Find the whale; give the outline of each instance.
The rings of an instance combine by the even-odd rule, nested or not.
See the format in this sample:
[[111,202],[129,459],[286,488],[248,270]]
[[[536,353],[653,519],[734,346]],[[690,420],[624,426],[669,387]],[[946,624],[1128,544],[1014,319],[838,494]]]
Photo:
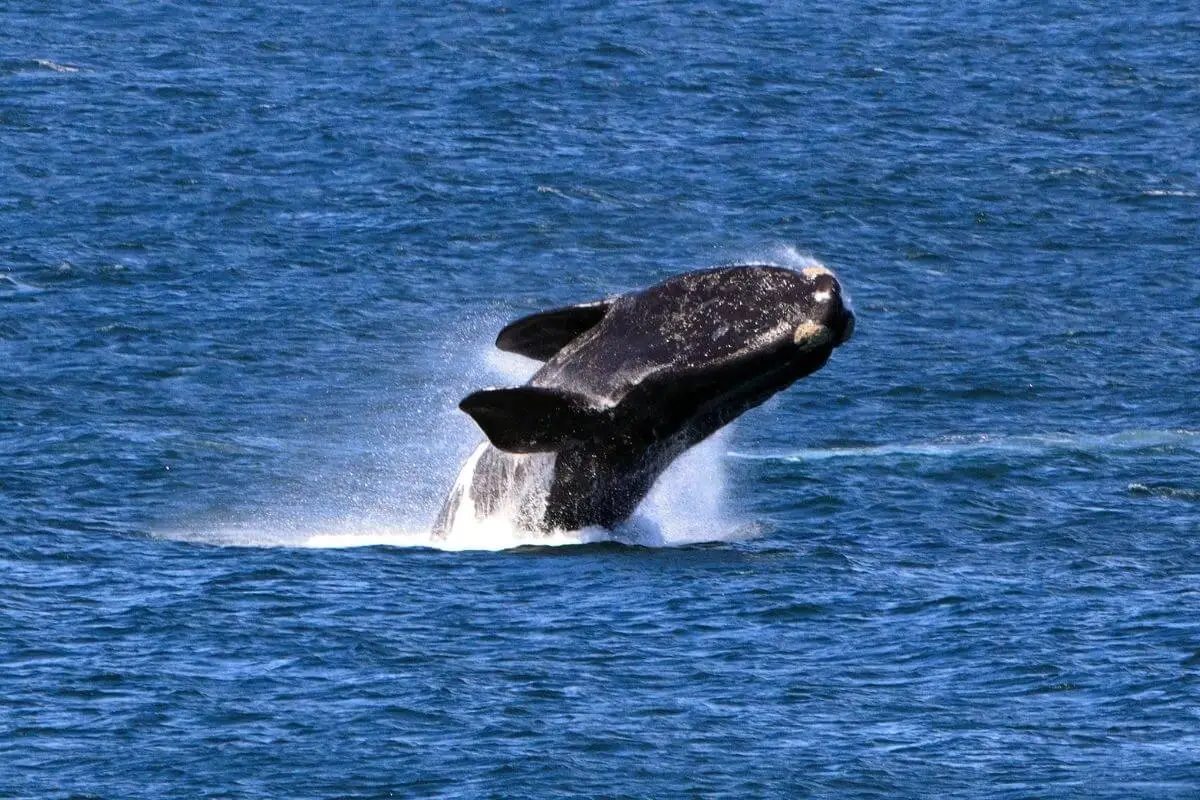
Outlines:
[[435,521],[431,536],[443,539],[460,526],[498,518],[524,532],[548,534],[597,526],[612,529],[629,518],[660,475],[678,456],[756,406],[824,366],[836,348],[850,340],[856,320],[838,277],[820,264],[800,269],[765,263],[713,267],[677,274],[647,288],[600,300],[534,313],[511,322],[497,335],[496,348],[545,362],[523,386],[484,388],[470,393],[458,404],[486,436],[464,464]]

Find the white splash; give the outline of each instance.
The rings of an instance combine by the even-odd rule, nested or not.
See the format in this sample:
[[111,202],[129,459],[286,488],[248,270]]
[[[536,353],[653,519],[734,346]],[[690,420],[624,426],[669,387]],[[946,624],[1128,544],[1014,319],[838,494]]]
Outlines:
[[[807,270],[819,270],[828,272],[829,268],[813,256],[802,251],[791,245],[777,244],[763,250],[752,253],[749,257],[737,259],[735,263],[742,264],[768,263],[786,267],[799,272]],[[853,311],[854,307],[853,299],[845,284],[841,284],[841,300],[845,307]],[[818,296],[818,300],[829,299]]]
[[[451,490],[443,511],[435,525],[434,539],[454,538],[456,532],[472,531],[482,525],[487,526],[496,521],[517,531],[530,528],[534,521],[543,518],[554,475],[555,457],[553,453],[514,454],[498,451],[484,442],[479,445],[463,466]],[[485,458],[483,473],[478,474],[480,460]]]
[[740,540],[748,537],[745,521],[735,519],[730,513],[727,492],[727,443],[732,426],[726,426],[708,439],[684,453],[664,472],[628,523],[617,534],[634,534],[635,544],[674,546],[703,542]]
[[[557,531],[547,534],[527,531],[518,523],[523,513],[519,499],[480,517],[468,493],[464,493],[443,539],[431,539],[430,546],[452,550],[486,549],[491,550],[531,545],[550,546],[610,541],[650,547],[667,547],[706,542],[748,539],[748,527],[737,522],[727,513],[725,443],[724,431],[684,453],[663,474],[629,520],[614,530],[592,527],[577,531]],[[454,491],[465,491],[483,445],[464,466]],[[547,482],[553,457],[543,455]],[[546,486],[533,486],[534,492],[545,492]]]
[[489,348],[484,359],[484,366],[491,372],[503,378],[506,383],[519,384],[526,382],[541,366],[541,362],[513,353],[504,351],[494,348]]
[[[684,453],[668,468],[629,521],[614,530],[594,527],[577,531],[533,532],[519,526],[519,510],[511,507],[477,518],[470,503],[464,502],[443,537],[422,526],[392,525],[364,519],[346,519],[301,521],[274,514],[259,521],[188,530],[158,531],[159,537],[221,546],[317,548],[324,549],[363,547],[428,548],[447,551],[498,551],[528,546],[551,547],[609,542],[650,547],[671,547],[703,542],[736,541],[756,536],[756,530],[732,517],[727,511],[725,441],[724,431]],[[464,466],[463,475],[469,475],[483,447],[479,447]]]
[[756,250],[734,259],[731,263],[738,264],[773,264],[789,268],[798,272],[808,269],[826,269],[825,265],[813,256],[803,252],[793,246],[784,244],[776,244],[760,250]]

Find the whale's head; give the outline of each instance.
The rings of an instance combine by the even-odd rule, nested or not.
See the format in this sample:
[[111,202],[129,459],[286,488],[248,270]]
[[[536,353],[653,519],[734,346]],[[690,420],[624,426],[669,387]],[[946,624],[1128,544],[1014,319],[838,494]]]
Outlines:
[[802,353],[826,347],[837,347],[850,339],[854,331],[855,319],[849,298],[834,273],[824,266],[811,266],[801,271],[800,276],[803,280],[803,285],[797,288],[800,298],[797,304],[802,310],[801,320],[795,325],[792,337],[793,345]]
[[[684,392],[691,393],[723,424],[825,365],[835,349],[852,338],[856,318],[839,278],[827,267],[814,263],[800,270],[769,264],[734,265],[683,277],[692,281],[683,294],[687,299],[672,327],[687,330],[687,344],[680,344],[674,358],[674,373]],[[669,388],[672,369],[661,370],[662,385]]]

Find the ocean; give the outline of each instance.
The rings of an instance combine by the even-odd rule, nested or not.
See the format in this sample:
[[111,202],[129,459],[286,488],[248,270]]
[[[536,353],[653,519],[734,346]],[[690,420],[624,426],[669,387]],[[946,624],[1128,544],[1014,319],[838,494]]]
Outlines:
[[[1200,16],[1190,2],[1108,2],[623,3],[132,3],[0,4],[0,798],[1197,797],[1200,783]],[[638,289],[685,270],[753,261],[828,265],[853,296],[857,330],[826,366],[690,452],[668,471],[628,527],[531,538],[497,525],[431,540],[438,507],[481,434],[455,404],[471,390],[524,382],[532,364],[491,347],[499,328],[523,314]]]

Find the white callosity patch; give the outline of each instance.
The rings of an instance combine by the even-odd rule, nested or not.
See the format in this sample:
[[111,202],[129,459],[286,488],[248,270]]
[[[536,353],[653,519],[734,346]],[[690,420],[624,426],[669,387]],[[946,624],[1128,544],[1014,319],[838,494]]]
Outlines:
[[831,337],[831,333],[828,327],[822,324],[813,322],[807,322],[797,327],[793,337],[795,344],[803,351],[813,350],[828,343]]

